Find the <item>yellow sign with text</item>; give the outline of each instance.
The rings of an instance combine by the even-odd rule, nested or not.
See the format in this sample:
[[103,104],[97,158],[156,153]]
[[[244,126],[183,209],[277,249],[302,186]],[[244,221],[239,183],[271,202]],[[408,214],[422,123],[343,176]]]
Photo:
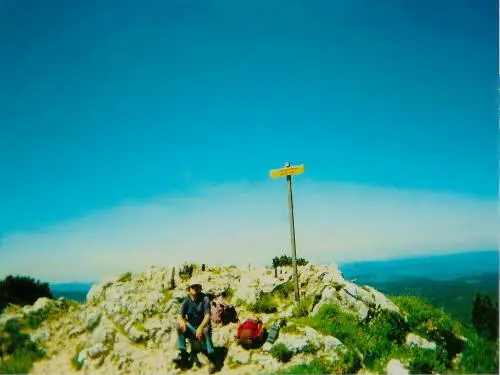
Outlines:
[[284,177],[290,175],[296,175],[304,173],[305,169],[305,166],[306,165],[302,164],[297,166],[292,166],[279,169],[271,170],[270,173],[270,177],[274,179]]

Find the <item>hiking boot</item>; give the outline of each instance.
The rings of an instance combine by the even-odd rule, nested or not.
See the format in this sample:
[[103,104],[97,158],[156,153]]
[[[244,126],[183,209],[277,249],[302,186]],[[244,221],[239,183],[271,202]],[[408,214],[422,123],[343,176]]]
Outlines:
[[209,360],[209,365],[208,372],[209,374],[213,374],[217,371],[216,360],[215,362],[215,357],[214,353],[210,353],[212,354],[208,354],[207,356]]
[[188,359],[188,355],[186,351],[179,351],[178,355],[173,359],[173,362],[178,366],[182,365],[186,363]]
[[217,366],[212,362],[209,364],[208,373],[210,374],[214,374],[217,370]]

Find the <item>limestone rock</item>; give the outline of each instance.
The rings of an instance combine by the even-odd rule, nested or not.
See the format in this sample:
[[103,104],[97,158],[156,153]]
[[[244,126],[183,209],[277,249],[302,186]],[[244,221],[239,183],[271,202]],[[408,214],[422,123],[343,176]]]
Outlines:
[[435,342],[431,342],[420,336],[412,333],[408,333],[406,337],[406,345],[412,346],[412,345],[425,349],[429,349],[434,350],[438,347],[437,346]]
[[386,369],[387,375],[408,375],[409,373],[408,369],[406,369],[403,365],[400,360],[395,359],[391,359],[388,363]]
[[230,364],[246,364],[250,363],[251,355],[250,351],[243,349],[241,346],[237,345],[233,345],[229,348],[227,356]]
[[29,315],[39,313],[47,313],[54,309],[55,308],[57,308],[56,303],[54,300],[44,297],[42,297],[37,300],[33,306],[23,306],[22,311],[25,315]]
[[274,344],[275,345],[279,344],[283,344],[291,351],[295,354],[302,352],[303,349],[308,345],[308,341],[306,337],[301,336],[286,334],[281,334]]
[[88,349],[87,351],[89,358],[94,359],[103,355],[107,353],[109,349],[102,343],[100,342],[98,343],[97,343]]
[[95,310],[91,310],[86,313],[83,318],[84,322],[85,329],[88,330],[93,330],[99,323],[102,315],[101,312]]
[[330,352],[338,350],[338,349],[343,347],[343,343],[339,340],[336,338],[332,336],[324,336],[322,342],[323,340],[324,351],[326,352]]
[[69,326],[67,330],[68,336],[71,338],[73,338],[80,335],[84,333],[85,331],[84,327],[80,326]]
[[50,339],[51,335],[49,331],[46,327],[44,327],[36,332],[31,334],[31,340],[36,343],[41,343]]
[[321,347],[324,345],[324,341],[327,336],[324,337],[318,332],[314,329],[310,327],[299,327],[298,330],[302,332],[303,332],[307,341],[314,344],[315,345]]

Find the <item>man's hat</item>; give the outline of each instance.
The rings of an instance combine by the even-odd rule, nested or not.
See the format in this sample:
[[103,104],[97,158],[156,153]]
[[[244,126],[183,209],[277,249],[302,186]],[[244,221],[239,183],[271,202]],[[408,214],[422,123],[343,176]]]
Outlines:
[[202,287],[202,284],[200,280],[194,279],[192,279],[189,283],[187,287],[188,290],[192,287],[198,286],[201,290]]

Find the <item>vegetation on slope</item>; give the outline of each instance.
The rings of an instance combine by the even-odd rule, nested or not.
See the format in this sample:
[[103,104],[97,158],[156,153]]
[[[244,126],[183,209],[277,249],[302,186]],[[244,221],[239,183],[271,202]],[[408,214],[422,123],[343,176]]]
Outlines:
[[463,323],[472,327],[471,305],[477,293],[488,295],[494,303],[498,303],[498,273],[491,273],[457,277],[450,280],[437,280],[426,277],[406,276],[393,276],[394,280],[382,280],[376,275],[354,275],[357,284],[365,284],[373,287],[386,295],[410,295],[423,298],[427,300],[437,307],[442,307],[454,318],[459,320]]
[[[377,373],[384,373],[389,360],[393,358],[407,364],[411,374],[420,374],[436,372],[443,373],[498,373],[498,341],[489,340],[484,336],[454,320],[441,309],[434,307],[425,300],[410,296],[391,297],[408,318],[403,320],[398,314],[385,311],[380,311],[364,324],[352,324],[358,319],[353,314],[341,311],[337,305],[327,305],[322,307],[317,315],[313,317],[293,318],[294,323],[303,326],[310,326],[325,334],[335,336],[346,345],[350,357],[348,361],[344,359],[339,363],[329,363],[318,358],[308,365],[304,364],[288,369],[285,373],[331,373],[333,367],[337,373],[346,373],[339,370],[341,363],[343,370],[354,370],[358,365]],[[405,345],[405,337],[410,331],[438,344],[436,349],[423,349],[419,347]],[[467,346],[459,337],[463,335],[468,341]]]
[[25,327],[16,320],[9,320],[2,328],[0,331],[0,374],[23,374],[28,373],[35,361],[44,357],[45,355],[44,351],[31,341],[29,336],[25,331]]

